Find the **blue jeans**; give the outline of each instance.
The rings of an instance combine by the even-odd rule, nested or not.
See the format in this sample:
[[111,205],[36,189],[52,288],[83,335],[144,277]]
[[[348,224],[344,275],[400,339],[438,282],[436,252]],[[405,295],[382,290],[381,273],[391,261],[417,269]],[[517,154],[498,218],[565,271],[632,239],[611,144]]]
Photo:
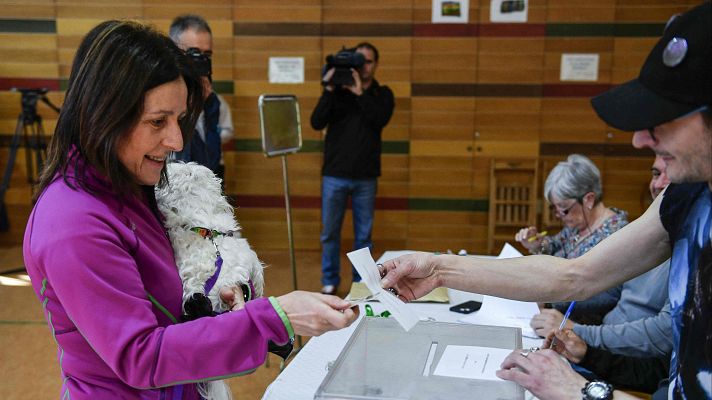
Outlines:
[[[340,282],[340,252],[341,230],[349,196],[351,197],[354,235],[354,250],[366,247],[372,248],[371,232],[372,232],[377,184],[377,178],[359,179],[353,179],[323,176],[322,185],[322,231],[320,237],[322,248],[322,285],[331,285],[338,286]],[[362,280],[356,271],[352,266],[353,281],[357,282]]]

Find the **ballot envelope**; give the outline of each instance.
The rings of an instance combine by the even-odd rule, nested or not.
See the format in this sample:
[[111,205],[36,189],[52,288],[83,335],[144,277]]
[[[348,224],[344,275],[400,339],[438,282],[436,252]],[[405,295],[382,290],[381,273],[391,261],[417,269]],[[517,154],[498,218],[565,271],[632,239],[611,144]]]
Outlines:
[[407,333],[393,318],[363,317],[339,356],[331,366],[313,398],[326,400],[343,399],[448,399],[468,398],[479,399],[524,399],[524,389],[513,382],[498,379],[494,375],[504,357],[514,349],[522,347],[521,328],[421,321]]

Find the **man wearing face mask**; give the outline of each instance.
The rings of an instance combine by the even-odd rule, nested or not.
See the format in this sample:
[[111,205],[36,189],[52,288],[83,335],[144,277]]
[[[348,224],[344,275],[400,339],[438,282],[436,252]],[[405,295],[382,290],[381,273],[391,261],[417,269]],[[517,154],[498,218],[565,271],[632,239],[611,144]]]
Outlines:
[[196,125],[196,130],[190,143],[186,143],[184,150],[176,154],[176,159],[184,161],[194,161],[209,168],[220,178],[224,180],[224,162],[221,146],[233,137],[234,130],[229,106],[222,97],[213,91],[212,84],[212,59],[213,51],[212,32],[207,22],[201,17],[197,15],[181,15],[174,19],[169,30],[169,35],[176,45],[188,54],[201,76],[204,88],[205,98],[205,105]]
[[[322,293],[335,294],[340,282],[340,234],[348,199],[351,198],[354,229],[354,249],[372,246],[371,236],[378,176],[380,176],[381,132],[391,118],[394,107],[394,95],[388,86],[381,86],[375,78],[380,53],[372,44],[365,42],[355,46],[355,52],[363,56],[363,65],[357,69],[351,68],[352,84],[337,85],[332,82],[336,68],[327,69],[322,80],[324,90],[311,116],[311,127],[317,131],[326,128],[322,187],[322,230],[320,238],[322,245]],[[353,281],[360,281],[358,273],[353,269]]]

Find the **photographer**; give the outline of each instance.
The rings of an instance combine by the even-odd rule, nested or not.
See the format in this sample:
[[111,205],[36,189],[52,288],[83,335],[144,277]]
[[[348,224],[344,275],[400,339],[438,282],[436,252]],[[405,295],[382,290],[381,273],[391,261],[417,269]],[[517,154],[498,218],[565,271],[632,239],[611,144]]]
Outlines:
[[[316,130],[327,128],[325,139],[322,188],[322,230],[320,238],[322,245],[322,293],[335,294],[340,282],[340,234],[348,197],[351,196],[354,228],[354,249],[372,246],[371,236],[378,176],[380,176],[381,132],[392,116],[394,107],[394,96],[389,87],[380,85],[374,76],[378,65],[379,52],[371,43],[359,43],[353,50],[343,50],[334,56],[329,56],[322,80],[324,90],[311,116],[311,126]],[[358,273],[353,269],[353,281],[360,281]],[[344,74],[347,78],[350,70],[351,79],[344,79]]]
[[212,34],[208,23],[201,17],[197,15],[181,15],[174,19],[169,30],[169,34],[174,43],[188,55],[201,76],[205,95],[205,105],[196,125],[196,131],[191,140],[182,151],[176,154],[177,160],[193,161],[210,168],[218,177],[224,180],[224,163],[221,146],[233,137],[234,131],[229,106],[223,98],[212,90]]

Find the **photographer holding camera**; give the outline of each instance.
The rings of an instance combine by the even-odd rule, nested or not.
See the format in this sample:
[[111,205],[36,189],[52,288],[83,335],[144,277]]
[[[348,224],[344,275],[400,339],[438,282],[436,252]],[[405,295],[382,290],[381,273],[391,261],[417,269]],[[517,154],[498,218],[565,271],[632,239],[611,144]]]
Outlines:
[[[374,76],[378,65],[379,52],[372,44],[364,42],[351,49],[344,49],[334,55],[328,56],[322,79],[324,90],[311,116],[311,127],[316,130],[326,129],[324,156],[322,171],[322,230],[320,238],[322,245],[322,293],[335,294],[340,282],[340,234],[349,196],[351,197],[354,229],[354,249],[372,246],[371,236],[378,176],[381,172],[380,158],[381,154],[381,132],[392,116],[394,107],[394,97],[390,88],[380,85]],[[360,281],[360,275],[353,269],[353,281]]]
[[221,146],[233,137],[234,131],[229,106],[223,98],[212,90],[212,34],[208,23],[201,17],[197,15],[181,15],[174,19],[169,30],[169,34],[174,43],[187,54],[202,79],[205,96],[205,102],[203,110],[195,127],[196,131],[190,142],[185,145],[183,150],[175,155],[176,159],[186,161],[194,161],[209,168],[220,178],[224,180],[224,163]]

